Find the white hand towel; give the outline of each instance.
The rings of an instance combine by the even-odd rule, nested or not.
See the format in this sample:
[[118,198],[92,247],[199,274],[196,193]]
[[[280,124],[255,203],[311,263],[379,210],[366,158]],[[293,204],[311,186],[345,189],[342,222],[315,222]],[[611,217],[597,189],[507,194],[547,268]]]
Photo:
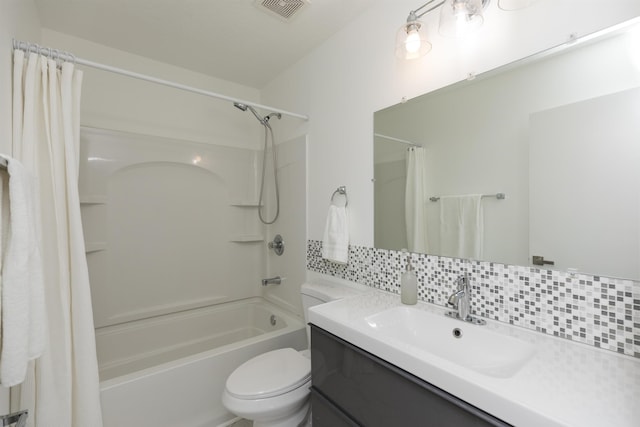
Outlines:
[[2,349],[0,353],[0,383],[6,387],[22,383],[25,378],[28,362],[42,355],[46,341],[46,330],[42,265],[36,233],[33,195],[29,176],[19,162],[9,157],[1,155],[9,163],[7,168],[9,183],[9,207],[6,206],[6,197],[3,198],[2,215],[9,215],[8,228],[3,227],[1,240],[7,244],[2,249],[2,290],[0,300],[2,307]]
[[348,219],[347,208],[333,205],[330,205],[323,237],[322,248],[322,256],[323,258],[336,263],[344,264],[348,263],[349,232],[348,227]]
[[483,242],[484,238],[483,223],[483,214],[480,194],[460,196],[441,196],[440,201],[440,238],[441,254],[445,256],[469,259],[481,259],[483,254]]

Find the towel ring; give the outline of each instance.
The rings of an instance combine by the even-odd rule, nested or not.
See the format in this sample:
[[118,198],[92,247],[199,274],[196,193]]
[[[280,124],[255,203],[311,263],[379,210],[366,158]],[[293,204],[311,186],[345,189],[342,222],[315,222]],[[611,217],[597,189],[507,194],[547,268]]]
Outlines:
[[330,200],[332,204],[334,202],[334,198],[336,194],[343,195],[345,198],[345,203],[344,207],[347,207],[348,203],[348,199],[346,190],[346,186],[341,186],[337,188],[333,193]]

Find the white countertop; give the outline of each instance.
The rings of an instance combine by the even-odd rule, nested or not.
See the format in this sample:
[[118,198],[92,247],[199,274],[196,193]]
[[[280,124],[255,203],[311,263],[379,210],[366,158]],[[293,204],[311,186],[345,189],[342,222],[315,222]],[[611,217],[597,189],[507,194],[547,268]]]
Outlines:
[[[518,427],[576,426],[583,427],[640,427],[640,359],[622,355],[498,322],[487,320],[487,325],[477,326],[460,321],[460,327],[473,327],[484,328],[532,343],[535,347],[535,353],[527,363],[510,377],[501,378],[485,375],[431,354],[422,353],[388,337],[376,336],[367,325],[365,318],[393,307],[402,306],[399,295],[373,290],[363,294],[312,307],[309,311],[309,322],[387,361],[493,415]],[[420,301],[414,308],[443,315],[446,309]]]

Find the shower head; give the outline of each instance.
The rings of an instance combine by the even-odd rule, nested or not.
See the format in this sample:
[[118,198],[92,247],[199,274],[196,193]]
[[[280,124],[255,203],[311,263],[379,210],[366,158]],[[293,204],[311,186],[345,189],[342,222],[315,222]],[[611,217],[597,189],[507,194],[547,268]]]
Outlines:
[[234,106],[239,109],[243,111],[246,111],[247,109],[247,105],[241,103],[235,102],[234,101]]
[[248,108],[260,123],[266,126],[269,126],[268,123],[270,119],[274,116],[281,120],[281,113],[271,113],[264,117],[261,117],[253,107],[249,105],[237,102],[234,102],[234,106],[239,109],[246,112]]
[[237,102],[234,102],[234,106],[239,109],[243,111],[247,111],[247,109],[251,111],[252,113],[261,124],[266,125],[268,121],[269,120],[265,120],[265,118],[261,117],[253,107],[249,105]]

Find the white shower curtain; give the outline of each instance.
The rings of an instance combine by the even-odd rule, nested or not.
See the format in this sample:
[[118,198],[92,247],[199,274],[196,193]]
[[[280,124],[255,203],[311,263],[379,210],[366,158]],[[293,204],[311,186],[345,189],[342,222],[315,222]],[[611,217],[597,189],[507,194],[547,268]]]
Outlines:
[[13,111],[13,156],[24,164],[35,180],[36,215],[40,215],[36,225],[42,246],[46,308],[49,331],[48,346],[41,358],[31,363],[25,382],[12,390],[11,406],[13,410],[29,409],[29,426],[44,427],[102,427],[99,385],[92,309],[81,221],[78,189],[79,123],[79,109],[82,74],[70,63],[60,64],[34,53],[28,54],[16,49],[14,56]]
[[407,168],[405,195],[405,210],[406,230],[408,246],[409,251],[425,253],[428,252],[427,219],[426,210],[427,195],[426,194],[426,166],[425,149],[422,147],[413,147],[407,150],[406,160]]

